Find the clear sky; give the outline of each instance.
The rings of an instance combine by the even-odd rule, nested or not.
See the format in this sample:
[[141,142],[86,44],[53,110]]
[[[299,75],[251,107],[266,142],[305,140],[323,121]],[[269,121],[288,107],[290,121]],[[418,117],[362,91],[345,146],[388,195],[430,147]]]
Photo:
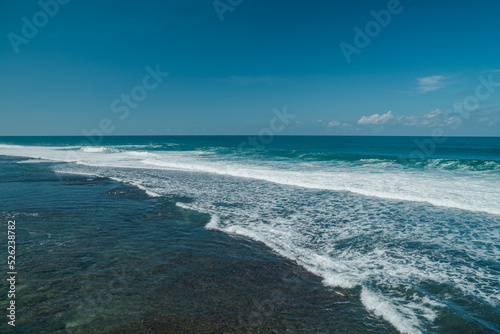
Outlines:
[[165,1],[69,0],[0,0],[0,135],[80,135],[85,131],[102,131],[110,135],[229,134],[254,134],[271,123],[275,109],[295,116],[276,134],[429,135],[438,128],[448,135],[500,135],[500,69],[500,3],[496,0],[459,1],[401,0],[352,0],[348,1],[304,0],[171,0]]

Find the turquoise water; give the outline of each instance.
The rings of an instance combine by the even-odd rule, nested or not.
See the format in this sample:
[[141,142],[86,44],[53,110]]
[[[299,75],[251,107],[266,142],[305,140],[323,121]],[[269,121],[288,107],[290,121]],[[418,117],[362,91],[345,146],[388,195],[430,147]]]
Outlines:
[[19,326],[27,332],[52,331],[69,332],[166,332],[236,332],[465,333],[500,332],[500,264],[500,138],[448,138],[439,142],[432,138],[404,137],[276,137],[266,138],[237,136],[215,137],[150,137],[107,137],[93,146],[83,137],[0,137],[2,222],[15,217],[20,227],[20,260]]

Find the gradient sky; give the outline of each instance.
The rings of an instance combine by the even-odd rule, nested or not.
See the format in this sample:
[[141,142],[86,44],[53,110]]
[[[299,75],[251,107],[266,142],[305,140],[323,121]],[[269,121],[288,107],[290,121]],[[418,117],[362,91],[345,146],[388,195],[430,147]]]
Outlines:
[[[500,132],[500,47],[499,2],[494,0],[458,1],[403,0],[387,25],[372,33],[369,43],[352,54],[348,63],[340,47],[341,42],[355,46],[355,26],[364,31],[367,24],[374,20],[371,11],[378,12],[394,5],[393,1],[363,0],[341,1],[241,0],[218,0],[219,7],[230,6],[220,17],[211,0],[127,1],[72,0],[60,6],[53,17],[39,12],[43,9],[38,1],[0,0],[0,135],[76,135],[99,128],[101,122],[110,135],[231,134],[254,134],[267,127],[274,116],[273,109],[285,109],[296,117],[278,134],[353,135],[429,135],[438,128],[447,135],[483,135],[498,136]],[[170,73],[126,114],[114,112],[111,105],[116,101],[115,108],[127,106],[120,99],[134,90],[139,95],[148,67],[155,69],[158,65],[161,71]],[[40,26],[36,34],[19,43],[26,20],[31,24],[35,19]],[[155,80],[147,79],[151,87]],[[56,0],[42,0],[42,4]]]

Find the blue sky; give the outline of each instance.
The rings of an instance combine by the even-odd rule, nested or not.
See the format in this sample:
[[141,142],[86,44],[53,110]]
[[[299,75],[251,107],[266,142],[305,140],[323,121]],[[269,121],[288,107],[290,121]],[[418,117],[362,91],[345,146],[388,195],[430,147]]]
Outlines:
[[[196,0],[146,1],[47,0],[35,1],[1,0],[0,5],[0,135],[78,135],[100,131],[109,135],[234,134],[256,134],[274,118],[273,109],[285,109],[296,117],[278,134],[351,135],[430,135],[437,129],[448,135],[483,135],[498,136],[500,132],[500,53],[498,16],[500,5],[497,1],[481,0],[473,2],[409,0],[333,1]],[[162,72],[158,81],[150,72]],[[346,57],[345,45],[352,52]]]

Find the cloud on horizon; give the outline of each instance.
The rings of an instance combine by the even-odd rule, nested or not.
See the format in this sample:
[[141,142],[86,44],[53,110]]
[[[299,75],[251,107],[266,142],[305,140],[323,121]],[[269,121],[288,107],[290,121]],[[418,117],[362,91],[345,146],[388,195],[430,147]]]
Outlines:
[[423,115],[401,116],[397,118],[397,123],[406,126],[429,127],[443,127],[456,125],[460,118],[445,112],[438,108]]
[[422,115],[396,116],[390,111],[383,115],[376,114],[361,117],[357,122],[357,124],[364,125],[380,125],[385,124],[393,126],[422,127],[432,128],[441,127],[451,127],[456,126],[462,122],[462,119],[468,119],[477,121],[479,123],[487,123],[488,128],[497,125],[500,120],[499,118],[500,112],[499,110],[484,110],[474,115],[474,117],[470,114],[461,114],[451,111],[444,111],[438,108]]
[[378,114],[374,114],[370,116],[364,116],[359,119],[357,123],[362,125],[367,124],[385,124],[387,122],[395,117],[392,115],[392,111],[389,111],[385,114],[380,115]]

